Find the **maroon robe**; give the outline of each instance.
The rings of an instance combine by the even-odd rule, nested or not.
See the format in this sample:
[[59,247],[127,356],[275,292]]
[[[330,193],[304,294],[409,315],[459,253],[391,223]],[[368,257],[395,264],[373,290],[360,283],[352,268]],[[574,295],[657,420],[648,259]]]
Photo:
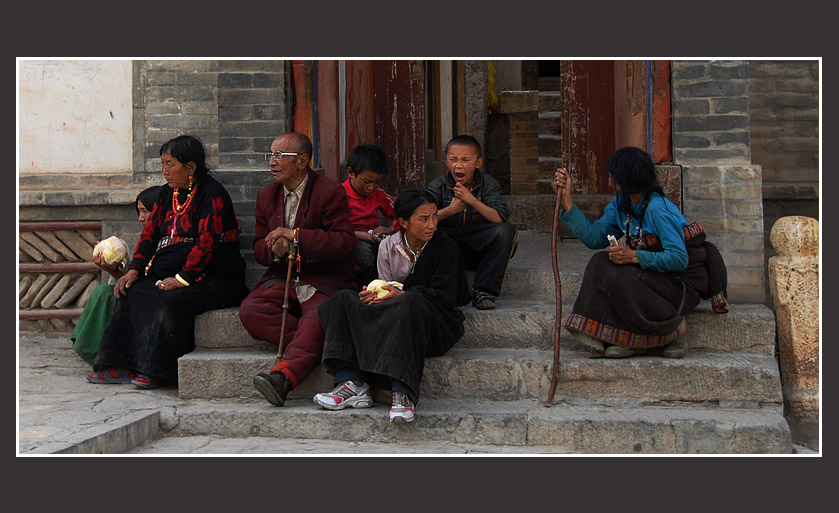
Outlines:
[[[286,348],[283,359],[272,369],[287,374],[295,389],[320,362],[324,335],[317,312],[317,306],[340,289],[356,289],[355,273],[350,262],[350,256],[357,241],[350,220],[350,212],[344,188],[337,182],[308,169],[308,180],[300,201],[294,227],[299,229],[300,272],[293,275],[302,283],[314,286],[318,291],[312,298],[302,303],[298,301],[293,281],[290,289],[285,338]],[[261,189],[256,200],[254,254],[257,262],[268,267],[264,275],[240,306],[240,321],[253,338],[275,344],[279,344],[282,322],[282,309],[288,265],[285,257],[274,263],[274,256],[265,242],[265,236],[275,228],[285,226],[284,189],[282,184],[275,182]]]

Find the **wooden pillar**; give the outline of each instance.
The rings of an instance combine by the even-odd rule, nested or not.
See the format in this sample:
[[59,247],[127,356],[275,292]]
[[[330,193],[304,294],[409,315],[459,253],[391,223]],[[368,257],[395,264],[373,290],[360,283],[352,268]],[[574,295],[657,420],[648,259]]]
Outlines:
[[348,153],[355,146],[359,144],[376,144],[375,136],[374,115],[371,107],[374,103],[373,78],[373,65],[371,60],[347,60],[346,65],[346,145]]
[[338,62],[334,60],[318,61],[317,86],[317,116],[318,130],[316,136],[318,140],[312,142],[317,145],[319,158],[317,163],[319,167],[323,169],[324,175],[335,180],[340,180],[339,143],[338,106]]
[[309,92],[309,67],[306,61],[296,60],[292,60],[292,76],[294,92],[293,101],[293,130],[311,137],[311,128],[309,122],[310,115]]

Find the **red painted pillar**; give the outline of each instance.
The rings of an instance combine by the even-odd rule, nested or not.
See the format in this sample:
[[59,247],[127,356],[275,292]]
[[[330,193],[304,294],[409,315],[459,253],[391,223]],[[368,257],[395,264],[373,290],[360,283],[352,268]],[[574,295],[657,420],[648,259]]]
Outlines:
[[298,60],[292,60],[293,100],[293,111],[292,120],[293,131],[301,133],[311,137],[309,117],[309,91],[308,68],[306,61]]
[[318,61],[318,79],[317,90],[318,98],[317,105],[318,135],[319,141],[315,142],[319,147],[320,165],[326,176],[335,180],[340,180],[338,106],[338,61]]
[[670,82],[670,72],[669,61],[665,60],[652,61],[651,71],[652,79],[649,93],[652,97],[652,118],[651,122],[652,140],[652,155],[655,163],[663,163],[672,161],[671,126],[671,105]]
[[346,107],[345,111],[346,135],[346,143],[347,153],[358,144],[376,143],[373,108],[374,102],[373,77],[373,63],[369,60],[349,60],[345,61],[346,69]]

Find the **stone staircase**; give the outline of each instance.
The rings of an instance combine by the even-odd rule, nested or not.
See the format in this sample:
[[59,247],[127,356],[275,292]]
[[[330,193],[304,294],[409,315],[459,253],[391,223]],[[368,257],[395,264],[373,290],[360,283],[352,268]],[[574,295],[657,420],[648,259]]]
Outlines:
[[553,194],[550,186],[555,170],[562,166],[561,137],[561,94],[559,90],[544,90],[540,89],[538,95],[538,123],[539,128],[538,145],[538,163],[539,175],[537,192],[544,194]]
[[[250,338],[239,323],[237,308],[211,311],[196,318],[196,351],[179,359],[179,405],[161,431],[163,438],[215,437],[289,441],[284,450],[313,451],[331,441],[322,451],[403,452],[668,453],[792,453],[791,435],[783,414],[780,376],[774,355],[775,323],[773,313],[765,305],[735,304],[727,315],[714,315],[706,301],[688,317],[688,353],[684,359],[673,360],[651,355],[618,360],[587,359],[588,350],[562,329],[559,381],[553,406],[545,407],[551,381],[553,334],[556,309],[549,232],[524,230],[495,311],[482,311],[466,306],[466,335],[446,356],[427,359],[415,423],[392,426],[387,420],[389,394],[372,408],[334,412],[325,410],[311,402],[313,394],[332,388],[331,377],[320,366],[279,408],[269,405],[252,386],[252,377],[275,363],[276,347]],[[591,251],[576,240],[564,240],[557,245],[562,284],[563,318],[569,314]]]

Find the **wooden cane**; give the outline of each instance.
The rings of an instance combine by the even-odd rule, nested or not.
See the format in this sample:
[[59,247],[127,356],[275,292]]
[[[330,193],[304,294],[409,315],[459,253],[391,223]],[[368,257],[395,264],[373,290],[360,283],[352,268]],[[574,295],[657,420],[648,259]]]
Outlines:
[[553,270],[555,286],[556,302],[556,314],[554,338],[554,343],[553,366],[551,384],[548,398],[545,406],[550,407],[553,403],[558,381],[559,369],[560,335],[562,320],[562,307],[561,282],[558,268],[557,255],[557,243],[559,216],[561,205],[561,200],[562,188],[557,188],[555,207],[552,230],[552,243],[551,241]]
[[292,244],[289,249],[289,252],[287,256],[288,263],[288,267],[284,293],[284,299],[282,307],[282,315],[280,339],[278,347],[277,360],[279,361],[282,359],[285,347],[285,334],[286,320],[289,307],[289,290],[291,285],[293,270],[297,249],[296,244]]

